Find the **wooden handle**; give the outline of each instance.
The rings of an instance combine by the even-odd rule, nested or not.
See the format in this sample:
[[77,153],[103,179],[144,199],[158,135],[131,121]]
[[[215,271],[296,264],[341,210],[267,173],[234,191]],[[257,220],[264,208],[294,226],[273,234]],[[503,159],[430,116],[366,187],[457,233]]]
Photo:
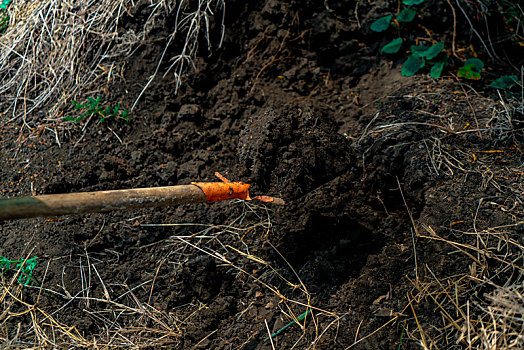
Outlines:
[[68,194],[55,194],[5,199],[0,199],[0,220],[28,218],[99,212],[104,212],[122,209],[153,207],[207,202],[207,198],[203,191],[196,185],[182,185],[178,186],[172,186],[149,188],[72,193]]

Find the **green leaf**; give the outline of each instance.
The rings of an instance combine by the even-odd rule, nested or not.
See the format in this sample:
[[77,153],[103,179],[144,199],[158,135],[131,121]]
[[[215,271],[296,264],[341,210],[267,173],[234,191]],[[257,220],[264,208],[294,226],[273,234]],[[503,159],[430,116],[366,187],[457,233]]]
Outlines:
[[3,0],[0,5],[0,9],[3,10],[5,10],[9,4],[12,0]]
[[376,20],[370,25],[370,29],[373,31],[377,32],[381,32],[385,30],[389,27],[390,22],[392,18],[392,15],[387,15]]
[[381,52],[382,53],[392,54],[398,52],[401,46],[403,41],[402,38],[396,38],[387,44],[382,47]]
[[426,57],[429,61],[430,60],[434,58],[442,51],[444,47],[444,43],[440,42],[438,42],[426,50],[425,54],[426,55],[422,57]]
[[412,45],[411,48],[412,54],[429,59],[433,59],[434,58],[441,52],[444,47],[443,43],[440,42],[435,44],[430,47],[428,47],[424,45],[416,45],[418,46]]
[[410,48],[413,55],[418,55],[416,56],[422,57],[424,56],[426,51],[427,51],[428,47],[422,44],[417,46],[413,45],[412,44]]
[[516,75],[505,75],[507,76],[502,76],[497,79],[488,86],[498,89],[507,89],[512,87],[518,84],[518,79]]
[[440,77],[444,67],[446,64],[446,62],[436,62],[432,67],[430,73],[431,78],[433,78],[435,79]]
[[419,70],[425,66],[425,59],[416,55],[410,55],[402,67],[402,68],[401,72],[402,76],[408,77],[412,76]]
[[477,58],[469,58],[464,64],[464,66],[469,65],[474,65],[476,69],[477,72],[480,73],[482,72],[482,68],[484,67],[484,62]]
[[457,72],[458,76],[463,78],[475,80],[479,80],[481,76],[480,72],[478,72],[476,67],[474,64],[470,64],[459,68]]
[[414,19],[416,15],[416,11],[410,8],[404,8],[399,14],[396,19],[397,19],[398,22],[410,22]]
[[424,0],[404,0],[401,2],[405,5],[410,6],[414,5],[418,5],[424,2]]
[[457,72],[459,77],[462,77],[468,79],[479,80],[481,77],[482,69],[484,66],[484,62],[477,58],[470,58],[464,63],[463,67],[460,67]]

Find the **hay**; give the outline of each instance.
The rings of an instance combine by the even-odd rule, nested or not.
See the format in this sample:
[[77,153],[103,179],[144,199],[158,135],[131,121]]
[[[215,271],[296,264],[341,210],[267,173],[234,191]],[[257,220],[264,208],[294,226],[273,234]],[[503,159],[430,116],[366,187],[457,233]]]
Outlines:
[[[177,36],[185,37],[185,43],[172,60],[170,69],[176,73],[178,90],[181,82],[180,77],[197,53],[199,34],[204,30],[209,45],[209,27],[214,8],[226,9],[222,0],[199,0],[196,9],[189,1],[163,0],[134,1],[130,0],[80,0],[67,2],[62,0],[34,1],[14,0],[6,10],[11,19],[8,28],[0,37],[0,113],[11,121],[22,117],[25,126],[31,128],[42,122],[60,120],[61,114],[70,107],[70,100],[77,96],[83,97],[99,93],[122,77],[125,62],[132,54],[134,49],[148,39],[148,35],[162,16],[168,16],[175,11],[176,21],[164,52],[159,59],[157,68],[144,89],[148,87],[160,68],[168,48]],[[137,29],[123,28],[124,20],[132,17],[133,10],[144,11],[144,7],[148,13]]]

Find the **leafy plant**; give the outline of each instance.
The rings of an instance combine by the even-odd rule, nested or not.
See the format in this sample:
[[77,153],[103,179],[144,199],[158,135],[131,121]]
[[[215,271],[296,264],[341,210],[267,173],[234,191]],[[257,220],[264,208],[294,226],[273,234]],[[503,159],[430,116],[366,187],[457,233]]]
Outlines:
[[435,79],[440,77],[442,73],[443,69],[447,64],[447,55],[445,61],[435,62],[430,71],[430,76]]
[[18,270],[19,272],[18,283],[25,285],[30,285],[32,280],[33,272],[37,265],[38,261],[38,257],[34,257],[26,260],[10,260],[0,255],[0,273],[2,274],[8,271],[13,270]]
[[74,105],[74,109],[78,110],[82,110],[85,112],[77,116],[79,117],[66,117],[63,119],[70,121],[78,122],[86,118],[93,116],[97,116],[100,122],[103,122],[107,119],[112,117],[117,118],[123,119],[127,121],[129,120],[128,116],[129,112],[128,110],[121,110],[120,104],[118,104],[113,108],[108,107],[104,108],[100,106],[100,97],[94,98],[88,96],[88,101],[82,104],[80,104],[73,100],[71,101]]
[[0,4],[0,10],[5,10],[9,4],[12,0],[3,0]]
[[[411,45],[411,54],[402,66],[402,75],[408,77],[415,74],[426,65],[431,66],[430,74],[432,78],[436,78],[440,77],[444,68],[447,64],[447,55],[441,53],[444,48],[444,43],[439,42],[429,47],[424,45]],[[416,16],[416,10],[409,7],[404,7],[395,19],[395,26],[400,30],[404,23],[412,22]],[[384,32],[389,26],[393,15],[387,15],[375,20],[370,26],[371,30],[377,32]],[[399,37],[384,45],[381,49],[381,53],[392,54],[399,52],[403,42],[403,38]],[[421,4],[425,0],[403,0],[403,4],[409,6]]]
[[6,12],[7,7],[12,0],[3,0],[0,4],[0,14],[1,12],[0,19],[0,34],[2,34],[6,31],[9,24],[10,17]]
[[439,42],[429,47],[428,47],[424,45],[412,45],[411,48],[412,54],[425,58],[429,60],[433,59],[434,58],[443,50],[444,46],[443,42]]
[[415,74],[427,64],[431,66],[430,74],[432,78],[436,78],[440,77],[443,69],[447,63],[447,55],[441,53],[444,48],[444,44],[441,41],[431,46],[421,45],[411,45],[411,54],[403,65],[401,73],[404,76],[408,77]]

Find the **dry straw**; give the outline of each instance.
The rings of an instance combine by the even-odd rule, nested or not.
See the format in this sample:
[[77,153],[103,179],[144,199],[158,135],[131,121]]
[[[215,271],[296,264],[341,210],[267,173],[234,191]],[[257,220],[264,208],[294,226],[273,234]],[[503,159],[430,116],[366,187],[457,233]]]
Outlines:
[[[124,64],[139,44],[144,43],[153,27],[160,24],[159,18],[176,14],[174,28],[167,28],[172,34],[167,38],[167,45],[147,86],[157,74],[163,61],[171,58],[171,70],[177,74],[177,89],[180,85],[180,75],[196,55],[198,37],[202,30],[208,40],[210,22],[216,8],[225,9],[223,1],[201,0],[195,4],[186,0],[138,0],[82,0],[72,1],[54,0],[38,1],[13,0],[6,10],[11,19],[7,31],[0,36],[0,112],[10,120],[22,118],[25,126],[30,128],[38,121],[46,121],[58,119],[73,97],[100,93],[102,88],[122,76]],[[180,36],[185,43],[174,57],[165,57],[168,47],[175,42],[175,36]],[[129,18],[138,23],[132,28],[123,26]],[[142,20],[133,16],[140,9]]]

